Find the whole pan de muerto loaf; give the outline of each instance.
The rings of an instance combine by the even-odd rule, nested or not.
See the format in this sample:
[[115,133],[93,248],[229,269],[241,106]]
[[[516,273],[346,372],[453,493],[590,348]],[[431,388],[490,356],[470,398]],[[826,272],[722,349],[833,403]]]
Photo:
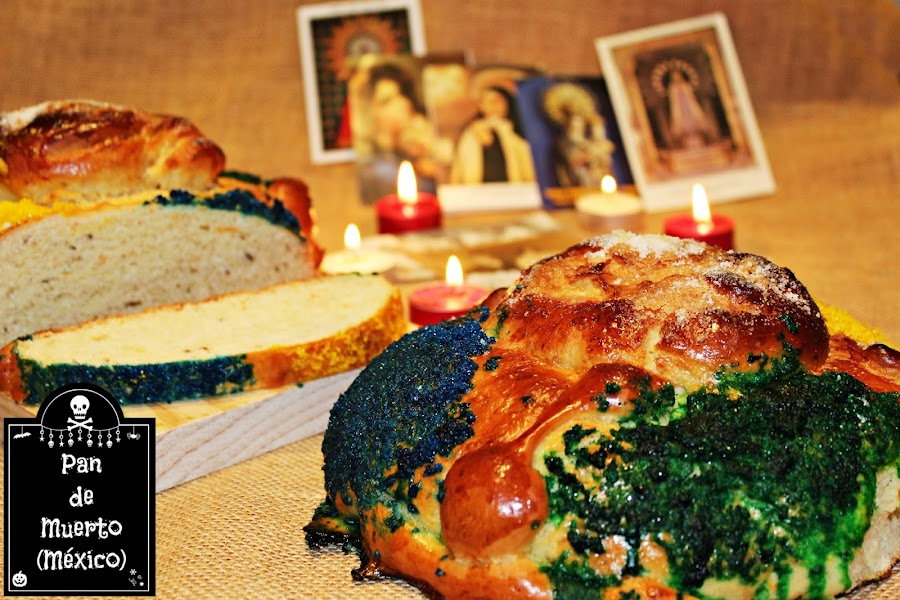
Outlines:
[[511,288],[497,291],[469,316],[409,332],[369,364],[333,408],[323,444],[326,497],[306,529],[309,541],[324,542],[344,535],[358,545],[363,561],[356,577],[399,576],[440,598],[769,598],[830,597],[887,574],[900,555],[900,354],[885,345],[860,343],[828,325],[822,310],[791,272],[763,258],[663,236],[618,232],[584,242],[528,268]]

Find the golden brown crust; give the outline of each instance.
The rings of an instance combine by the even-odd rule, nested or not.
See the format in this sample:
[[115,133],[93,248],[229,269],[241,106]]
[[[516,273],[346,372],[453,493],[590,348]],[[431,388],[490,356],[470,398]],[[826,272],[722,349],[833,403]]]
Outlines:
[[16,355],[13,351],[14,347],[14,343],[9,343],[0,349],[0,397],[6,395],[12,400],[18,403],[22,402],[26,398],[22,388],[21,373]]
[[324,255],[324,249],[318,242],[318,225],[316,215],[309,192],[308,186],[302,181],[295,178],[281,177],[272,181],[267,188],[269,198],[281,201],[287,209],[296,216],[300,224],[301,232],[307,239],[310,251],[310,258],[317,269]]
[[211,187],[225,163],[224,153],[193,124],[181,117],[148,113],[137,109],[89,101],[61,101],[47,103],[5,114],[0,119],[0,172],[0,188],[13,198],[27,197],[47,205],[57,198],[93,200],[102,197],[118,196],[148,189],[173,189],[204,190]]
[[900,391],[900,352],[883,344],[864,345],[844,335],[836,335],[831,338],[830,353],[827,360],[817,371],[834,370],[848,373],[877,391]]
[[[538,572],[533,563],[525,558],[508,557],[502,564],[488,560],[442,559],[445,547],[436,543],[432,544],[413,534],[408,527],[402,527],[389,536],[375,535],[374,530],[367,530],[364,544],[371,555],[378,555],[382,559],[367,563],[359,574],[365,576],[402,576],[413,581],[436,598],[451,598],[458,600],[493,599],[510,598],[534,600],[550,600],[553,596],[546,574]],[[373,517],[381,524],[391,516],[383,506],[378,506]]]
[[[727,252],[700,244],[661,236],[640,236],[620,232],[578,244],[561,254],[541,261],[524,272],[518,284],[501,300],[489,300],[496,305],[487,329],[496,328],[499,340],[555,367],[582,372],[595,363],[616,362],[631,364],[689,387],[713,383],[715,371],[725,364],[751,369],[760,355],[775,356],[783,352],[785,343],[801,351],[801,360],[808,369],[821,365],[828,353],[828,332],[814,301],[791,272],[755,255]],[[652,258],[654,269],[646,269],[647,256]]]

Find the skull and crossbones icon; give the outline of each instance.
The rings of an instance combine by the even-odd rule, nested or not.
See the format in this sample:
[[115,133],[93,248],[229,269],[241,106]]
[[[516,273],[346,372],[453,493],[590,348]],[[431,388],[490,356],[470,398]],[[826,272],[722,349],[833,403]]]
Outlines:
[[67,421],[69,425],[66,429],[71,432],[72,430],[82,428],[90,432],[92,429],[93,418],[85,418],[90,404],[89,399],[85,396],[80,394],[73,397],[70,402],[70,406],[74,418],[69,417]]

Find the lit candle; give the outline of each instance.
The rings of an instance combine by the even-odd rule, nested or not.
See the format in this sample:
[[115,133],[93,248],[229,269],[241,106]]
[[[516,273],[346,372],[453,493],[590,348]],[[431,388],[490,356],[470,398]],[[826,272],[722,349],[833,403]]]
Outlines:
[[437,198],[433,194],[417,191],[415,172],[410,162],[404,161],[400,166],[398,173],[398,194],[386,196],[378,200],[375,205],[378,221],[378,229],[381,234],[393,234],[440,228],[442,220],[441,210]]
[[336,252],[327,252],[323,258],[320,269],[323,273],[331,274],[362,273],[388,273],[395,265],[395,257],[387,253],[376,250],[361,250],[361,236],[358,227],[352,223],[346,227],[344,235],[344,250]]
[[445,281],[428,285],[413,291],[409,296],[410,319],[413,323],[424,326],[436,324],[444,320],[454,318],[465,314],[480,303],[488,294],[488,290],[479,286],[464,283],[463,271],[459,259],[453,254],[448,260],[445,275]]
[[601,181],[601,193],[587,193],[577,198],[575,205],[580,222],[589,229],[603,229],[608,230],[624,228],[625,229],[634,228],[640,223],[641,209],[641,204],[639,199],[636,195],[619,191],[615,179],[609,175],[605,175]]
[[692,214],[676,215],[665,220],[665,233],[672,236],[694,239],[729,250],[734,248],[734,225],[733,220],[725,216],[712,214],[704,188],[696,183],[693,187],[692,200]]

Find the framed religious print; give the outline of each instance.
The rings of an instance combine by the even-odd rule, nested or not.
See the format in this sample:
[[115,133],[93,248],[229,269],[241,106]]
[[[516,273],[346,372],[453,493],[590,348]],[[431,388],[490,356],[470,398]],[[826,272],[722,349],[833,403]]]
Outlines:
[[348,82],[353,148],[355,154],[360,197],[364,205],[371,205],[384,196],[397,193],[399,167],[406,160],[413,168],[417,191],[436,194],[436,184],[432,156],[435,139],[433,128],[427,115],[422,87],[422,72],[424,61],[421,57],[409,55],[367,55],[360,59]]
[[355,157],[352,142],[347,86],[357,61],[364,55],[398,54],[421,54],[425,52],[424,31],[419,0],[364,0],[358,1],[327,3],[300,6],[296,11],[306,110],[308,135],[311,159],[314,164],[323,164],[352,161]]
[[520,113],[517,86],[519,80],[535,75],[536,71],[526,67],[503,65],[489,65],[473,66],[464,62],[430,64],[422,73],[426,102],[435,133],[432,156],[439,199],[443,210],[448,213],[533,208],[541,207],[540,193],[534,170],[534,165]]
[[550,76],[539,76],[518,81],[519,106],[533,158],[535,171],[545,208],[571,207],[580,196],[601,191],[604,177],[611,176],[619,187],[632,187],[633,181],[604,80],[597,76],[566,77]]
[[690,206],[693,184],[702,184],[710,202],[725,201],[768,194],[774,191],[775,185],[725,16],[717,13],[599,38],[595,43],[636,185],[646,209],[651,212]]

